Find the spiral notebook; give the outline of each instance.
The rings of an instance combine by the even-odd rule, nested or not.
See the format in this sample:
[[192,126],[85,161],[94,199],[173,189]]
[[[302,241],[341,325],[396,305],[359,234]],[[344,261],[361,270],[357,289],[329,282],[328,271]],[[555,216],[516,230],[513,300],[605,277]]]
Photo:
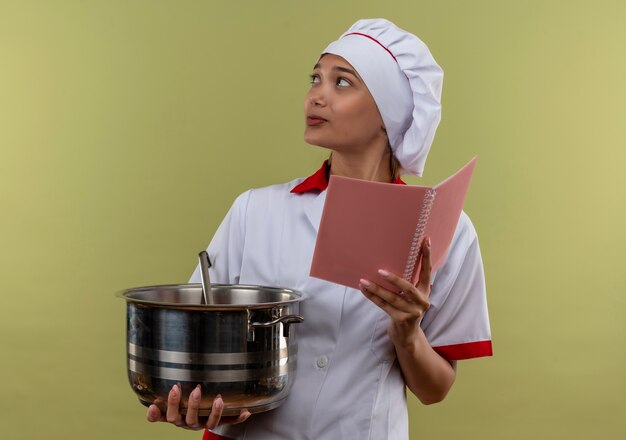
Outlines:
[[431,237],[431,253],[433,272],[440,268],[444,262],[460,216],[477,158],[475,157],[454,174],[434,187],[402,185],[367,181],[337,176],[331,176],[324,205],[310,272],[311,276],[358,289],[359,279],[365,278],[394,291],[398,290],[378,275],[378,269],[384,269],[401,276],[413,283],[417,281],[422,241],[426,237]]

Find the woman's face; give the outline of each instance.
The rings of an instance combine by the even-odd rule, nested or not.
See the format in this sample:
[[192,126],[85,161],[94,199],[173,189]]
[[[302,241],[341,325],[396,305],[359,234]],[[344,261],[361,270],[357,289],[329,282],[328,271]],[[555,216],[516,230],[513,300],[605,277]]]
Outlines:
[[322,56],[314,68],[311,78],[311,88],[305,97],[305,124],[304,140],[310,144],[345,152],[354,151],[362,151],[377,146],[386,147],[387,139],[382,119],[374,100],[365,84],[352,66],[342,57],[330,53]]

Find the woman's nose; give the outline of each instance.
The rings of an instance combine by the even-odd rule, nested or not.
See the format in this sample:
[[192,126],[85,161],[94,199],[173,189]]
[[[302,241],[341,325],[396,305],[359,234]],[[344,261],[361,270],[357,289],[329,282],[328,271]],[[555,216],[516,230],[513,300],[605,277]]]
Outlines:
[[326,99],[324,95],[319,89],[314,89],[316,90],[311,90],[309,93],[308,99],[310,104],[314,106],[318,107],[326,105]]

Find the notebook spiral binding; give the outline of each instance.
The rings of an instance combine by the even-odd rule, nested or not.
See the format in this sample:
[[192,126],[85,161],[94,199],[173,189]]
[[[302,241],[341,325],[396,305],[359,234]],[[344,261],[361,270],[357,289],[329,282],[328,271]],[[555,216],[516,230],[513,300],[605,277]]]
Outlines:
[[422,242],[424,238],[425,230],[436,195],[436,190],[433,188],[428,188],[425,193],[422,206],[412,240],[408,258],[405,267],[403,278],[408,281],[411,282],[416,265],[421,253]]

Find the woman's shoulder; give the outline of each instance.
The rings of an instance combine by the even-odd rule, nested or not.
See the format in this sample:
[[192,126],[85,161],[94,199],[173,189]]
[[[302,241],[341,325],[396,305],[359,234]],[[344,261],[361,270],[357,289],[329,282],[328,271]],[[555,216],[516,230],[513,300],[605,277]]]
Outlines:
[[469,250],[478,243],[478,238],[477,232],[473,223],[468,214],[464,211],[462,211],[459,218],[449,249],[447,260],[452,260],[455,258],[459,258],[460,262],[464,260]]
[[260,187],[252,188],[241,194],[238,198],[251,199],[253,198],[257,200],[279,197],[291,197],[294,195],[291,191],[300,183],[306,179],[302,177],[300,177],[287,182]]
[[480,259],[480,253],[476,252],[478,243],[478,239],[476,230],[469,216],[463,211],[462,211],[457,224],[456,229],[448,250],[444,263],[433,276],[433,280],[436,279],[441,284],[442,280],[448,278],[451,282],[456,279],[461,268],[469,259]]
[[305,179],[300,177],[290,181],[252,189],[250,190],[256,194],[262,195],[285,194],[290,194],[292,189],[295,187]]
[[470,248],[477,240],[477,232],[470,218],[465,211],[462,211],[457,224],[455,232],[451,241],[446,259],[446,264],[449,264],[456,260],[458,260],[455,264],[461,264]]
[[238,195],[234,202],[234,206],[246,206],[251,203],[258,204],[266,204],[280,200],[290,199],[297,195],[290,191],[305,179],[305,178],[300,177],[287,182],[270,185],[262,187],[251,188]]
[[453,240],[461,240],[465,242],[469,246],[477,237],[477,233],[475,228],[469,216],[465,211],[461,211],[461,214],[458,221]]

